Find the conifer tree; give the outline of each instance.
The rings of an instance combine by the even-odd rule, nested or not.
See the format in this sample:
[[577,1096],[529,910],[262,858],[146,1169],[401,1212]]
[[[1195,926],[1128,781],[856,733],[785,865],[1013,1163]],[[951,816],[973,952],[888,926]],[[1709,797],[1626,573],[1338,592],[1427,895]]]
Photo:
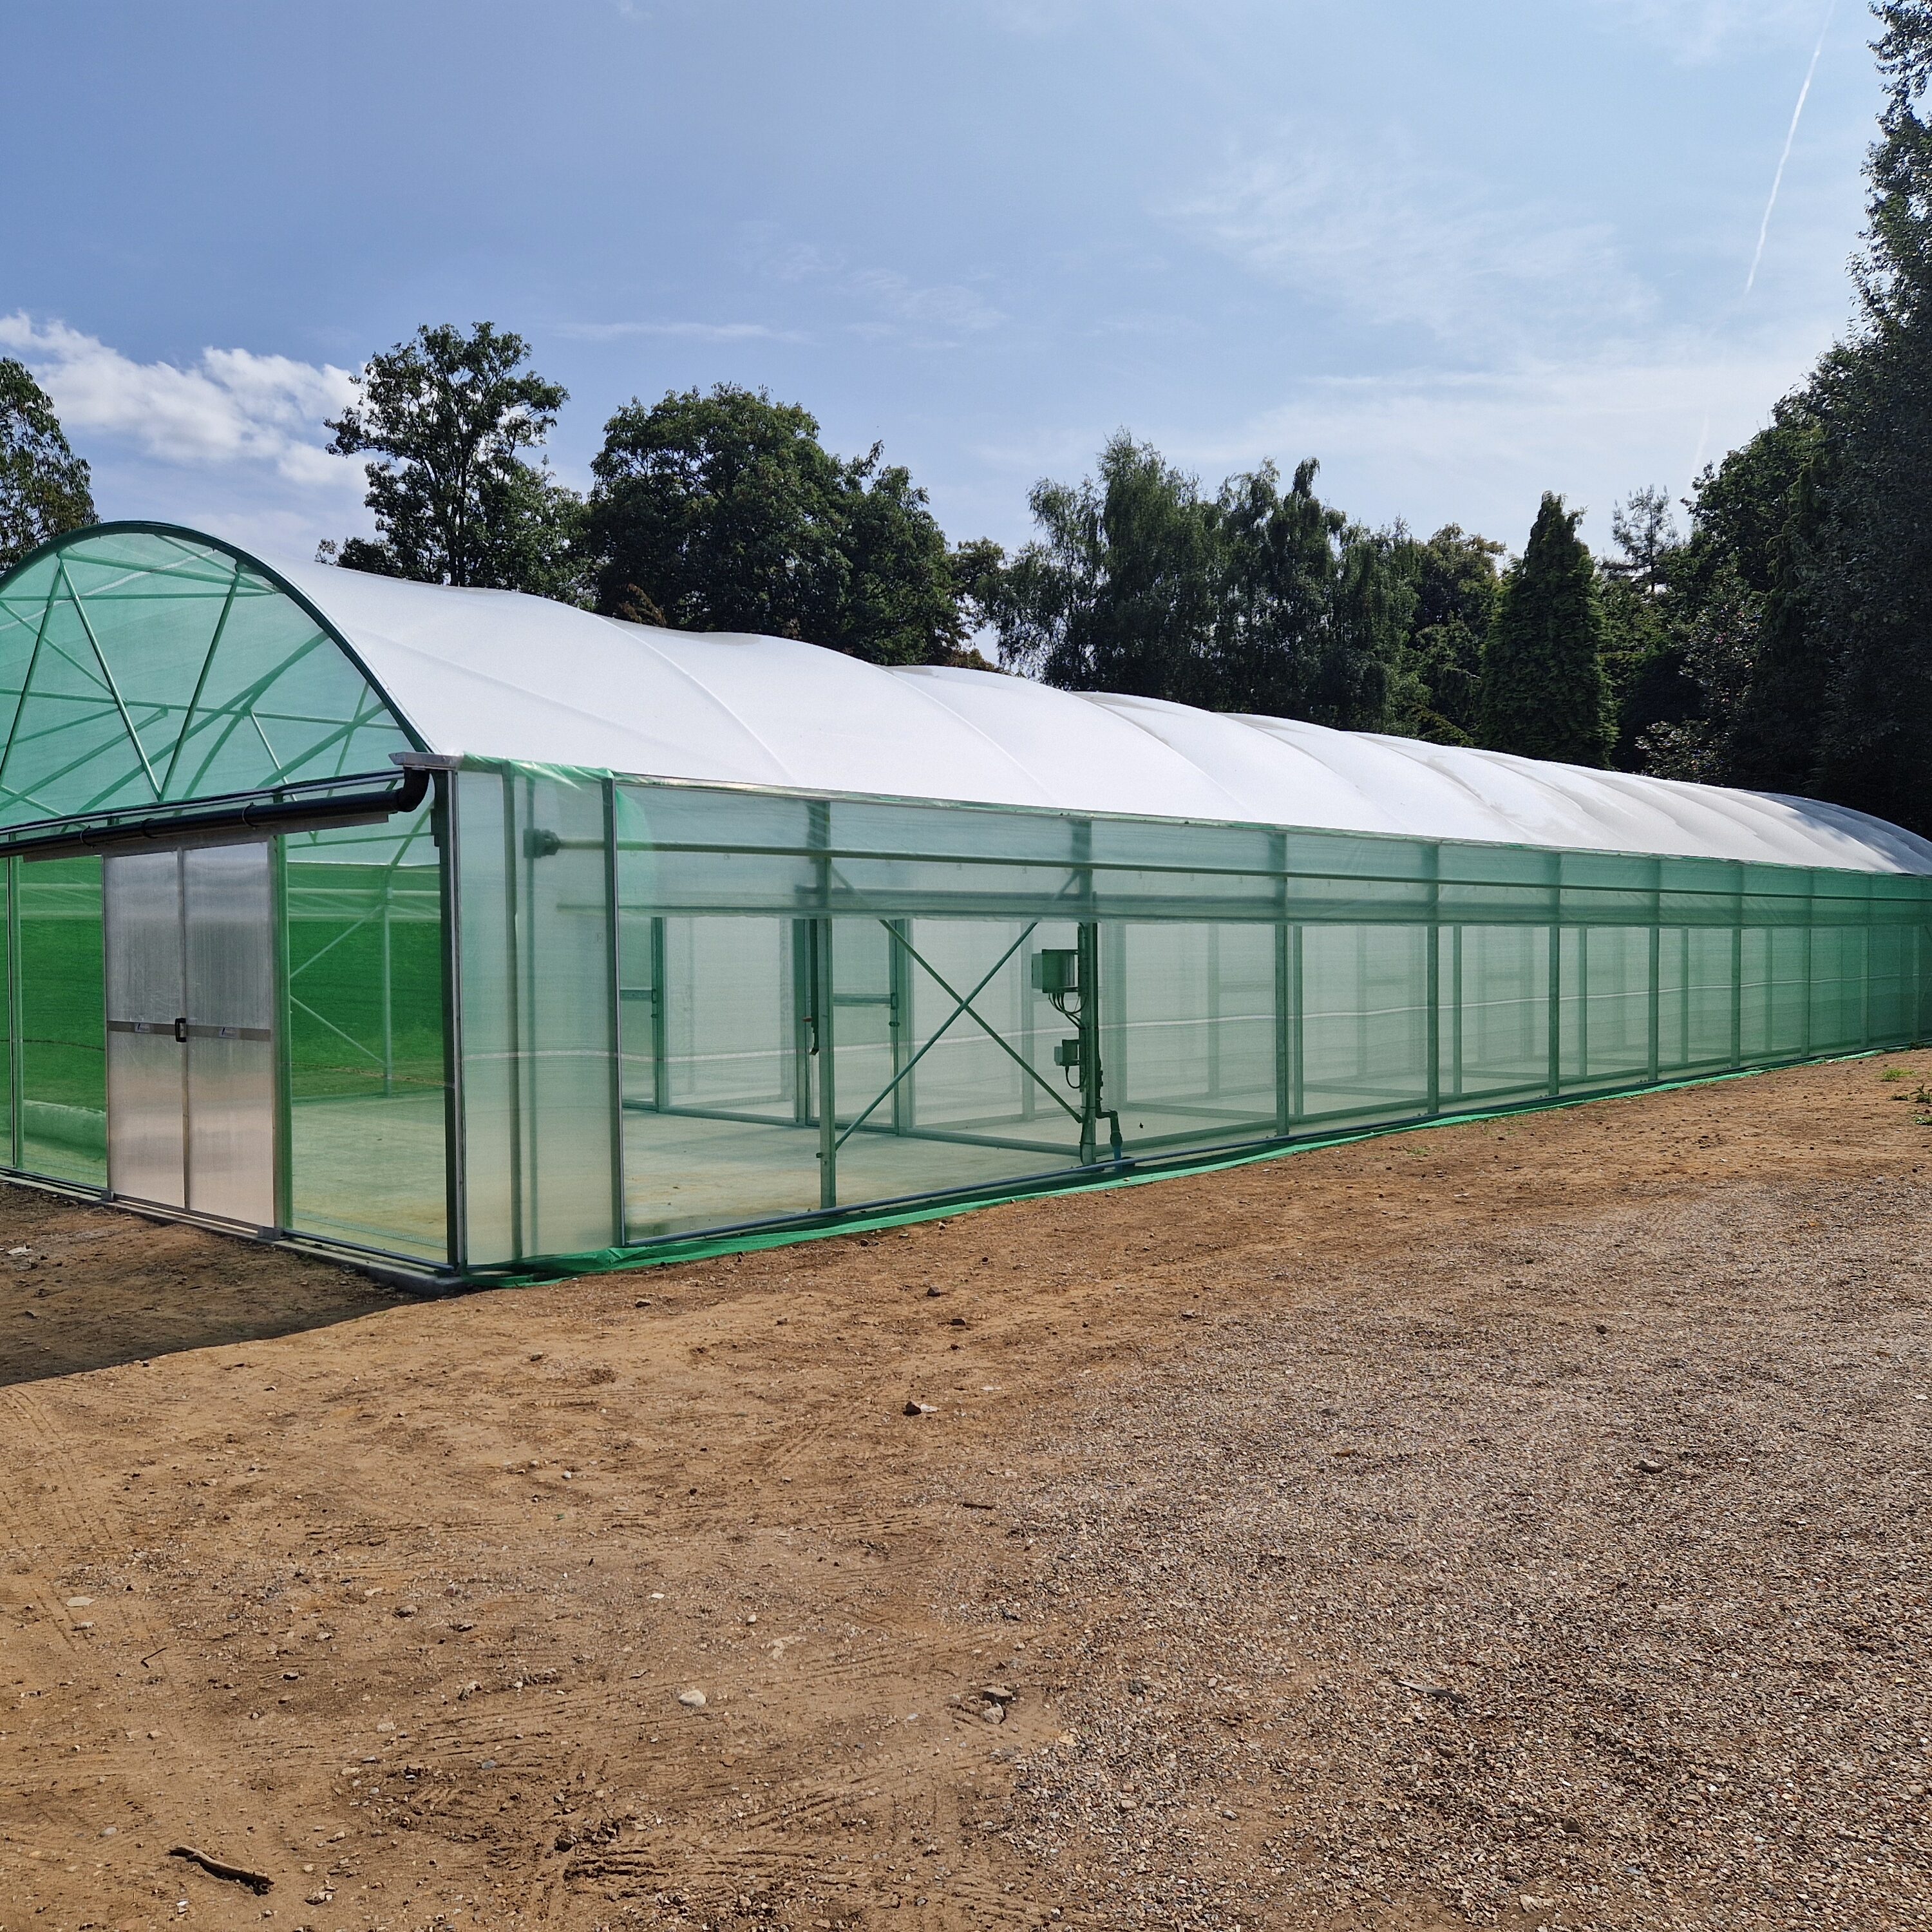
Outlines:
[[1526,756],[1595,766],[1606,764],[1606,700],[1602,656],[1603,632],[1594,560],[1576,532],[1582,512],[1567,511],[1560,496],[1546,493],[1522,559],[1508,574],[1484,654],[1480,739],[1485,746]]

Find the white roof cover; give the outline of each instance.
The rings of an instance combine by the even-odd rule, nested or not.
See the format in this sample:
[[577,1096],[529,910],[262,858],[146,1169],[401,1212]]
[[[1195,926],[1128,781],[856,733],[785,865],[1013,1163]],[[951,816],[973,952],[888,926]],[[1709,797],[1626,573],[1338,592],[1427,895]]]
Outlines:
[[1070,693],[1000,674],[942,668],[882,668],[793,640],[646,628],[520,593],[418,585],[320,564],[273,563],[348,638],[386,694],[434,752],[595,767],[625,773],[794,788],[1397,834],[1433,838],[1932,874],[1932,843],[1871,816],[1816,801],[1650,778],[1119,695]]

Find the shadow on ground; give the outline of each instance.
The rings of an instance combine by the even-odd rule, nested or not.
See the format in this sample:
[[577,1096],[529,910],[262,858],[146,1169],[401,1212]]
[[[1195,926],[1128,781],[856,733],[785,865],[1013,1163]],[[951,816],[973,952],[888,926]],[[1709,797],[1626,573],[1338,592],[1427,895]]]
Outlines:
[[46,1380],[185,1351],[265,1339],[358,1318],[409,1298],[346,1268],[185,1226],[158,1221],[16,1185],[0,1184],[0,1388]]

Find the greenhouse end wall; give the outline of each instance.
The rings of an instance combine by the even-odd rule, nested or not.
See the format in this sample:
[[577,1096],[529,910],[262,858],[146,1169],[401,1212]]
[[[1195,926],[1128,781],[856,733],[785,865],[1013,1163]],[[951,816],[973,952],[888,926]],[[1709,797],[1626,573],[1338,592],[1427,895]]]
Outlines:
[[1090,1177],[1116,1163],[1183,1156],[1912,1042],[1932,1030],[1932,880],[1912,876],[1434,842],[1400,838],[740,790],[472,763],[451,784],[454,1110],[459,1130],[453,1258],[466,1271],[913,1199]]
[[[383,823],[312,832],[270,841],[280,1010],[277,1022],[276,1230],[370,1256],[446,1266],[448,1253],[441,869],[428,808]],[[13,1173],[76,1189],[106,1192],[113,1184],[110,1159],[104,858],[88,854],[38,860],[10,856],[0,868],[4,914],[5,1054],[10,1126],[3,1162]]]

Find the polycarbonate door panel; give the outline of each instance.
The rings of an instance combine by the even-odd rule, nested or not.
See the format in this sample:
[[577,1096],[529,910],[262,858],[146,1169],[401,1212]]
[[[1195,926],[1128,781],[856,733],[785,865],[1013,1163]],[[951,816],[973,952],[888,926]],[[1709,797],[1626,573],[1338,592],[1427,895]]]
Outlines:
[[264,843],[208,848],[184,853],[182,886],[186,960],[188,1206],[196,1211],[266,1228],[275,1222],[273,905],[268,847]]
[[177,1022],[185,1014],[179,855],[170,852],[109,856],[104,865],[109,1185],[117,1193],[166,1205],[187,1206],[184,1180],[184,1048],[177,1038]]

